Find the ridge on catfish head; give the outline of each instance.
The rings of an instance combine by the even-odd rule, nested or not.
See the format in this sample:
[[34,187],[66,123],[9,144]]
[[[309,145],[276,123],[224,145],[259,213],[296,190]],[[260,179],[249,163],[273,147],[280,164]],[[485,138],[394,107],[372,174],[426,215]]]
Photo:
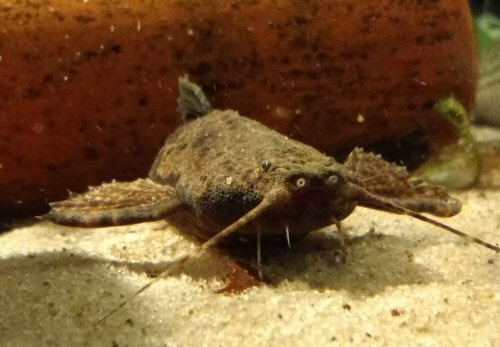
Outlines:
[[70,195],[69,199],[51,204],[52,209],[44,218],[60,224],[90,227],[125,224],[173,217],[186,213],[201,230],[198,235],[206,240],[197,251],[185,254],[176,259],[157,277],[144,286],[101,319],[99,323],[175,268],[205,249],[216,245],[222,240],[236,233],[254,234],[260,242],[260,234],[281,233],[306,233],[327,225],[335,224],[341,235],[340,221],[349,215],[357,205],[410,216],[451,232],[499,253],[499,247],[464,233],[421,214],[428,213],[440,216],[451,216],[460,212],[461,202],[452,198],[441,188],[410,177],[409,173],[403,168],[384,160],[379,156],[356,148],[342,165],[311,147],[286,137],[253,120],[246,118],[231,110],[213,110],[202,89],[184,77],[179,80],[179,110],[186,123],[169,136],[156,158],[148,177],[131,182],[113,182],[90,188],[87,193]]

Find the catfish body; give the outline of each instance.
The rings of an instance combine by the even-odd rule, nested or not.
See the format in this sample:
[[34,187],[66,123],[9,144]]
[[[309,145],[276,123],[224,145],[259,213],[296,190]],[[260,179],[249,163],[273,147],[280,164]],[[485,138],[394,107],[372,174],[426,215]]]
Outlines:
[[355,177],[334,160],[311,147],[286,137],[253,120],[240,116],[237,112],[230,110],[222,111],[216,110],[182,126],[169,137],[157,157],[149,174],[149,178],[155,182],[174,187],[177,196],[191,211],[203,236],[209,237],[241,217],[258,205],[270,190],[280,184],[294,190],[300,178],[304,185],[291,200],[284,204],[275,206],[261,216],[258,220],[238,231],[253,234],[258,227],[263,234],[283,233],[287,226],[291,233],[305,233],[332,224],[332,219],[341,220],[351,213],[356,203],[342,192],[340,180],[350,179],[355,182]]
[[232,110],[213,110],[202,90],[184,77],[179,82],[179,110],[186,123],[169,137],[157,156],[147,179],[141,179],[131,182],[113,182],[94,187],[84,194],[71,194],[67,200],[51,204],[52,210],[44,217],[58,224],[93,227],[125,224],[186,215],[195,227],[192,231],[206,240],[204,247],[212,246],[230,234],[303,234],[334,223],[340,232],[340,221],[350,214],[357,205],[408,215],[439,226],[462,236],[461,232],[422,216],[419,211],[441,216],[450,216],[459,212],[461,205],[459,201],[449,197],[442,188],[413,179],[404,168],[385,161],[380,156],[355,149],[343,164],[309,146],[289,138],[253,120],[244,117]]

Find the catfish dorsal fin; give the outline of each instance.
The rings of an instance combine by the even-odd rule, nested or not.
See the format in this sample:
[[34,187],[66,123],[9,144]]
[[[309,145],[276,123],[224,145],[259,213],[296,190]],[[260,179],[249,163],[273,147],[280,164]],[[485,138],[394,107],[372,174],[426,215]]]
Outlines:
[[187,76],[179,77],[178,89],[179,87],[178,107],[178,111],[181,115],[184,122],[188,122],[203,116],[211,112],[213,109],[206,95],[198,85],[190,81]]

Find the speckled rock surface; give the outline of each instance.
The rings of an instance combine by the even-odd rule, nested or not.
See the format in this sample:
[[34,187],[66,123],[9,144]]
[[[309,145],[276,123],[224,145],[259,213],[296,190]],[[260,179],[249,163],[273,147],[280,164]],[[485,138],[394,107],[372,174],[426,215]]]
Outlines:
[[[94,328],[92,324],[123,299],[149,280],[147,273],[157,270],[175,256],[198,246],[197,242],[169,228],[165,222],[146,223],[123,227],[96,229],[65,228],[45,222],[19,226],[0,236],[0,346],[280,346],[385,346],[389,345],[450,346],[498,346],[500,339],[500,257],[489,250],[465,243],[461,239],[418,221],[363,209],[359,209],[343,223],[353,238],[348,244],[348,259],[344,267],[336,267],[332,250],[337,241],[327,231],[314,233],[292,244],[292,251],[273,257],[264,251],[264,272],[271,282],[236,295],[216,294],[223,285],[226,259],[220,250],[201,255],[139,296],[104,323]],[[455,195],[464,202],[463,213],[445,222],[497,244],[500,240],[500,192],[472,190]]]

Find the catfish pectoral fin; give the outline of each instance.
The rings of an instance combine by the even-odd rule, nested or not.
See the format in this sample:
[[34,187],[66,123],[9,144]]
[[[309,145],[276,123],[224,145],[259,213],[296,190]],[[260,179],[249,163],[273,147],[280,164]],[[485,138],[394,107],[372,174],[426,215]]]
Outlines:
[[52,211],[41,217],[57,224],[87,227],[97,227],[130,224],[140,222],[161,219],[182,209],[184,206],[177,198],[173,187],[156,183],[149,179],[139,179],[132,182],[113,182],[90,188],[85,194],[71,194],[67,200],[51,203]]

